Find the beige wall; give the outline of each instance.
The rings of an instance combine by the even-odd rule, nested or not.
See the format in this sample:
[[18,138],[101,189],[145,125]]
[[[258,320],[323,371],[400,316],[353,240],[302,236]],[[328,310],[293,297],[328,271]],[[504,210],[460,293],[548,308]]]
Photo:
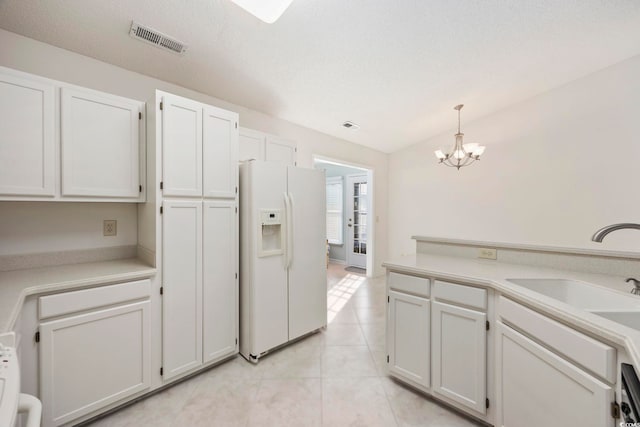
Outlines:
[[[0,29],[0,65],[58,80],[118,95],[146,101],[151,100],[156,89],[167,91],[213,105],[238,112],[242,126],[259,130],[297,141],[298,145],[298,166],[313,167],[313,154],[365,165],[374,169],[375,191],[375,207],[377,216],[375,254],[376,274],[383,273],[380,264],[386,257],[387,239],[387,166],[388,158],[386,154],[293,124],[264,114],[169,83],[136,73],[87,57],[5,31]],[[28,220],[42,224],[41,238],[31,235],[29,251],[38,248],[38,252],[45,252],[57,249],[56,241],[63,238],[67,241],[67,249],[79,249],[111,245],[113,241],[96,234],[94,230],[90,232],[77,232],[75,222],[68,218],[60,218],[59,210],[44,203],[37,203],[42,207]],[[108,207],[86,210],[79,203],[74,207],[84,216],[87,224],[100,224],[105,215],[110,212]],[[124,230],[136,226],[134,213],[137,207],[133,204],[121,204],[118,209]],[[28,234],[29,223],[16,218],[14,213],[20,209],[2,202],[0,208],[3,217],[8,216]],[[0,242],[9,231],[3,221],[0,221]],[[0,253],[23,253],[24,247],[12,247]],[[16,242],[22,238],[19,231],[14,231],[12,237]],[[48,223],[56,224],[56,228],[47,228]],[[135,239],[135,234],[124,240]]]
[[[484,144],[487,148],[481,161],[458,171],[438,164],[432,152],[439,147],[449,149],[454,140],[456,113],[451,109],[452,131],[389,155],[389,256],[415,252],[415,244],[409,236],[418,235],[583,248],[640,251],[640,233],[630,230],[615,232],[599,244],[589,241],[593,232],[602,226],[618,222],[640,222],[640,127],[640,55],[473,122],[466,123],[462,112],[462,129],[466,141]],[[472,109],[475,105],[466,105],[464,109]]]

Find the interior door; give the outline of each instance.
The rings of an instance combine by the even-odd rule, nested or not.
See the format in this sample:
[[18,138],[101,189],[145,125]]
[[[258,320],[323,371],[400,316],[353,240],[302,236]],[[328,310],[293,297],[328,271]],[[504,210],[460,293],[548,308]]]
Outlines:
[[288,274],[289,288],[289,339],[293,339],[327,325],[326,249],[326,221],[325,217],[326,207],[326,180],[324,172],[319,170],[288,167],[288,189],[290,208],[287,232],[291,235],[288,240],[289,268]]
[[368,212],[369,196],[367,178],[367,174],[361,175],[351,175],[347,176],[347,206],[346,210],[347,224],[347,263],[348,265],[366,269],[366,265],[368,236]]

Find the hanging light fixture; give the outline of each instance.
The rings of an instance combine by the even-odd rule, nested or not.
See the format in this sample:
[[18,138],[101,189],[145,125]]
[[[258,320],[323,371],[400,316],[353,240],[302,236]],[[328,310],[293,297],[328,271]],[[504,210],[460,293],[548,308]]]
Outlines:
[[275,22],[284,12],[289,6],[293,0],[231,0],[231,1],[263,21],[270,24]]
[[480,156],[485,152],[485,146],[482,146],[476,143],[471,143],[463,144],[463,138],[464,134],[460,132],[460,111],[463,107],[463,103],[454,107],[454,109],[458,111],[458,131],[455,135],[455,144],[451,152],[445,154],[442,150],[436,150],[434,154],[438,159],[440,163],[450,167],[455,167],[459,170],[461,167],[469,165],[475,161],[480,159]]

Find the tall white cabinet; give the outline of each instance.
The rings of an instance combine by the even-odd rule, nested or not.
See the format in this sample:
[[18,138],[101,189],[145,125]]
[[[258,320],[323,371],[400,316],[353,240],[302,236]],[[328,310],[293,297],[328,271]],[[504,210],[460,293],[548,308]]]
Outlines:
[[160,123],[157,140],[161,142],[161,161],[160,202],[162,230],[162,277],[161,281],[162,303],[162,377],[165,382],[208,364],[238,353],[238,214],[237,210],[238,114],[167,93],[157,92],[160,100],[157,119]]

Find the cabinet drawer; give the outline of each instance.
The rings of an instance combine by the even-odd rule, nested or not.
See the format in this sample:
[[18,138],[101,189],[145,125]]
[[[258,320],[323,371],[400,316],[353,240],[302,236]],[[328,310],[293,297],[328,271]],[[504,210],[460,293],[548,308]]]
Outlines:
[[405,292],[422,296],[429,297],[430,293],[430,279],[391,272],[388,274],[388,284],[391,289],[393,289]]
[[39,318],[41,319],[68,314],[143,298],[150,296],[150,280],[146,279],[137,281],[69,292],[41,297],[39,299]]
[[499,316],[508,323],[542,342],[547,346],[553,349],[558,353],[576,362],[611,383],[615,383],[616,371],[616,350],[613,348],[543,315],[501,296],[499,300]]
[[487,290],[479,288],[445,282],[435,281],[433,289],[433,294],[434,298],[445,301],[447,301],[483,310],[487,310]]

